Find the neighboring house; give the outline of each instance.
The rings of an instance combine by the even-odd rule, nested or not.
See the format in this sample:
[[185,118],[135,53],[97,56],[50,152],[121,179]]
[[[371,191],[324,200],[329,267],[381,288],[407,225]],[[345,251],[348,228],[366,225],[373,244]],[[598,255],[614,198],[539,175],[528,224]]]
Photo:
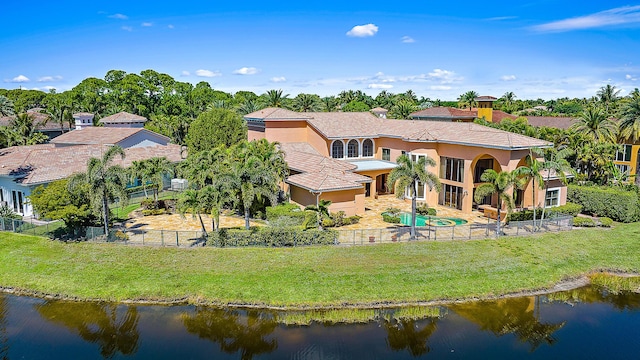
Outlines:
[[[474,190],[481,183],[480,176],[486,169],[510,171],[524,164],[532,147],[550,147],[552,143],[471,123],[382,119],[368,112],[360,113],[338,112],[326,113],[300,113],[278,108],[267,108],[245,116],[249,129],[248,139],[264,138],[280,143],[292,172],[286,180],[291,201],[303,206],[315,204],[319,199],[332,200],[331,211],[343,210],[348,215],[364,213],[364,199],[395,191],[387,187],[387,178],[392,169],[396,167],[395,160],[403,153],[414,159],[427,155],[436,161],[437,166],[429,170],[439,175],[443,190],[439,194],[421,185],[418,192],[418,200],[448,206],[469,213],[479,205],[497,205],[497,197],[488,197],[478,204],[473,199]],[[565,204],[566,200],[566,188],[556,176],[551,176],[549,193],[539,189],[536,198],[539,207],[546,203],[550,206]],[[518,206],[527,207],[532,205],[530,183],[526,189],[518,191]]]
[[[26,113],[32,117],[34,122],[36,126],[36,131],[40,132],[48,136],[50,139],[60,135],[62,133],[70,131],[73,127],[70,128],[68,122],[64,122],[63,124],[58,123],[51,120],[49,115],[43,113],[41,108],[34,108],[26,111]],[[7,116],[3,117],[0,117],[0,126],[9,126],[11,121],[11,120],[15,118],[14,116]]]
[[[84,126],[57,137],[47,144],[24,146],[15,146],[0,150],[0,201],[7,205],[17,213],[24,216],[34,216],[33,211],[27,199],[33,189],[39,185],[66,178],[76,173],[85,171],[88,160],[93,157],[100,158],[110,146],[118,145],[123,147],[126,155],[125,159],[116,158],[113,163],[127,168],[134,161],[156,157],[164,157],[173,162],[181,161],[185,155],[179,145],[169,143],[169,138],[142,128],[112,127],[94,127],[85,122]],[[79,120],[85,120],[86,116],[75,114],[77,124]]]
[[381,118],[387,118],[388,110],[381,107],[377,107],[370,110],[372,113]]
[[497,98],[489,96],[481,96],[475,99],[478,104],[478,108],[466,109],[460,109],[448,107],[433,107],[421,110],[410,114],[410,118],[416,120],[444,121],[449,122],[472,122],[478,118],[483,118],[489,122],[496,122],[498,123],[504,119],[516,119],[517,117],[499,110],[493,110],[493,103]]

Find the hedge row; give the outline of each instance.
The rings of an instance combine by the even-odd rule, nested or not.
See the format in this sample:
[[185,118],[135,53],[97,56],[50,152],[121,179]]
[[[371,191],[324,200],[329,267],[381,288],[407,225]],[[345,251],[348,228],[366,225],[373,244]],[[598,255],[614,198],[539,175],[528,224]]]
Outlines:
[[608,217],[616,221],[626,223],[637,221],[640,219],[640,203],[636,192],[616,188],[589,186],[569,185],[567,200],[582,205],[584,213],[602,217]]
[[320,231],[322,230],[313,229],[304,231],[296,228],[284,228],[256,227],[249,230],[239,229],[220,229],[219,231],[210,233],[207,245],[219,247],[236,247],[251,246],[274,247],[285,247],[315,245],[328,245],[335,244],[337,240],[337,232],[329,230]]
[[[575,217],[580,213],[582,209],[582,205],[577,204],[568,202],[564,205],[546,209],[545,214],[545,219],[554,218],[559,215],[570,215]],[[508,221],[529,221],[533,220],[533,210],[524,210],[510,213],[507,217]],[[536,220],[539,220],[541,218],[543,210],[541,207],[536,210]]]
[[268,222],[274,222],[280,220],[292,225],[301,225],[304,223],[306,214],[301,210],[299,206],[291,203],[284,203],[279,205],[266,207],[266,217]]

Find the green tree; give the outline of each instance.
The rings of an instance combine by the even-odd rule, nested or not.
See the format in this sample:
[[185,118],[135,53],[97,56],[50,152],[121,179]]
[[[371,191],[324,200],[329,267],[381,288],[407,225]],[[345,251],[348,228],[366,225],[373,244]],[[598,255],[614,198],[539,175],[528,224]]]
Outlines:
[[505,171],[497,172],[492,169],[487,169],[481,176],[481,180],[483,183],[476,188],[474,198],[476,202],[480,203],[484,197],[495,194],[497,195],[497,219],[496,234],[497,236],[501,235],[501,210],[503,203],[506,204],[508,213],[514,208],[513,190],[514,187],[519,188],[522,186],[522,182],[518,179],[516,171]]
[[395,160],[399,165],[390,172],[387,183],[389,187],[395,189],[396,196],[400,198],[404,196],[406,188],[410,193],[412,203],[411,220],[411,231],[410,235],[411,239],[415,239],[416,235],[416,207],[418,187],[426,184],[430,191],[434,189],[439,193],[441,186],[437,175],[430,172],[427,168],[429,166],[433,167],[437,163],[433,159],[425,155],[418,157],[417,161],[413,161],[408,155],[402,155]]
[[391,108],[390,113],[390,117],[396,119],[410,119],[410,114],[418,110],[417,106],[413,102],[406,100],[401,100],[395,105]]
[[94,222],[96,218],[91,211],[88,195],[89,190],[87,185],[69,189],[69,179],[64,179],[51,182],[47,185],[41,185],[35,188],[29,197],[29,200],[34,210],[41,218],[52,219],[62,219],[69,230],[75,231],[84,226],[88,226]]
[[533,228],[536,229],[536,216],[537,211],[536,194],[539,189],[544,189],[544,179],[541,173],[543,169],[544,162],[537,159],[537,155],[542,155],[542,150],[539,148],[532,148],[526,159],[526,165],[517,168],[515,171],[515,176],[521,176],[526,180],[525,183],[531,180],[532,186],[533,218]]
[[15,111],[13,102],[6,97],[7,96],[0,95],[0,116],[9,116],[14,115]]
[[589,106],[584,111],[579,114],[578,121],[571,126],[571,129],[583,135],[588,138],[597,142],[615,142],[617,134],[617,124],[608,118],[605,112],[602,108],[595,106]]
[[34,115],[27,113],[21,113],[9,121],[9,126],[0,128],[0,129],[6,140],[7,146],[22,145],[33,145],[43,143],[47,141],[48,137],[44,134],[38,131],[38,127],[44,125],[43,123],[35,121]]
[[606,111],[608,114],[610,105],[614,104],[619,98],[620,89],[616,89],[616,87],[609,84],[605,86],[601,87],[597,94],[599,99],[605,106]]
[[186,189],[180,196],[177,203],[177,209],[180,214],[184,217],[185,213],[190,212],[194,218],[197,216],[199,220],[203,234],[206,239],[207,233],[201,214],[206,211],[202,200],[200,195],[200,191],[195,189]]
[[476,98],[478,97],[478,93],[474,91],[468,91],[458,97],[458,101],[459,107],[466,107],[468,106],[470,111],[474,106],[478,105],[477,104]]
[[321,99],[318,95],[312,94],[304,94],[300,93],[293,100],[293,110],[301,112],[316,112],[320,110],[322,105]]
[[329,210],[329,206],[333,203],[329,200],[322,199],[318,201],[316,205],[310,205],[304,208],[305,211],[311,211],[316,213],[317,227],[322,230],[322,219],[330,216]]
[[45,108],[41,111],[49,116],[49,121],[53,121],[61,126],[61,132],[64,132],[64,127],[65,123],[69,124],[69,130],[74,120],[72,116],[73,107],[70,94],[66,93],[62,93],[58,94],[53,91],[44,99]]
[[[546,196],[551,178],[551,174],[554,173],[565,184],[567,180],[566,173],[575,174],[575,172],[566,158],[573,155],[574,151],[569,148],[563,148],[559,149],[551,148],[546,150],[545,155],[545,160],[543,164],[543,169],[546,170],[545,195]],[[547,206],[545,205],[542,212],[540,225],[542,226]]]
[[370,110],[371,109],[369,105],[368,105],[364,102],[356,100],[355,100],[348,103],[343,107],[342,106],[342,111],[347,112],[365,112]]
[[619,122],[620,133],[625,139],[637,142],[640,140],[640,93],[636,93],[636,95],[632,95],[630,101],[626,103],[622,109],[622,114],[620,124]]
[[212,149],[220,145],[231,146],[247,138],[247,127],[242,117],[233,111],[224,109],[214,108],[200,114],[196,120],[191,123],[185,140],[190,152],[197,152]]
[[338,103],[337,99],[333,96],[326,96],[328,97],[324,97],[321,99],[322,103],[322,111],[327,112],[332,112],[337,110],[338,108]]
[[126,171],[120,165],[112,165],[113,160],[118,156],[124,159],[125,153],[121,147],[116,145],[108,148],[101,158],[89,158],[87,165],[87,169],[85,173],[78,173],[71,177],[69,185],[71,191],[77,191],[78,187],[86,187],[88,184],[89,200],[94,213],[101,215],[103,222],[106,236],[109,232],[109,210],[108,205],[109,201],[118,198],[122,201],[127,201],[127,195],[125,191],[127,183]]
[[284,107],[284,101],[287,97],[288,99],[289,94],[283,94],[283,90],[279,89],[277,90],[271,90],[267,91],[265,98],[266,103],[266,107]]

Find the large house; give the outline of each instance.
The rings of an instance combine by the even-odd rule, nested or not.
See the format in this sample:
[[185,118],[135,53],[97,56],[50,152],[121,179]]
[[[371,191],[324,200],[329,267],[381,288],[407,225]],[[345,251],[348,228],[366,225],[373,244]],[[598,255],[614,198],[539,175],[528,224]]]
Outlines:
[[[384,119],[368,112],[358,113],[344,112],[300,113],[278,108],[267,108],[244,116],[249,130],[249,140],[263,138],[280,143],[291,172],[286,181],[291,201],[303,206],[314,204],[321,199],[332,200],[331,211],[345,211],[346,215],[361,214],[365,211],[364,199],[395,191],[387,187],[387,178],[392,169],[396,167],[395,160],[404,153],[415,159],[429,155],[438,165],[430,170],[439,175],[442,186],[441,192],[431,191],[424,185],[419,186],[417,198],[430,204],[438,204],[458,209],[465,213],[469,213],[480,205],[496,206],[497,197],[486,197],[479,205],[473,198],[474,191],[481,182],[479,177],[487,168],[499,171],[510,171],[524,164],[531,148],[553,146],[548,142],[468,122],[456,122]],[[566,203],[566,188],[557,177],[552,174],[547,193],[539,189],[536,198],[537,206],[554,206]],[[531,183],[526,189],[518,191],[518,206],[526,207],[533,206]]]
[[75,173],[85,171],[88,160],[93,157],[98,158],[111,146],[118,145],[123,147],[126,155],[125,159],[115,158],[114,163],[127,168],[134,161],[157,157],[165,157],[174,163],[180,161],[184,156],[179,145],[171,144],[169,138],[140,127],[141,119],[129,113],[132,122],[128,124],[121,121],[113,128],[106,121],[103,127],[93,127],[93,114],[79,113],[75,115],[75,129],[56,137],[47,144],[24,146],[14,146],[0,150],[0,203],[7,206],[17,213],[24,216],[33,216],[33,210],[28,201],[28,197],[33,189],[39,185],[68,177]]

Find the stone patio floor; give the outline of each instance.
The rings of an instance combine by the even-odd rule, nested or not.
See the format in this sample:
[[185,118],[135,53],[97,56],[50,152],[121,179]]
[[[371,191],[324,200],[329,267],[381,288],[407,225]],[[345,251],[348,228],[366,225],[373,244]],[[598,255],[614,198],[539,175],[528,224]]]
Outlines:
[[[337,228],[343,230],[390,228],[398,226],[384,222],[380,214],[388,208],[397,208],[410,213],[411,207],[411,201],[399,199],[392,195],[382,195],[377,199],[365,199],[365,206],[366,210],[358,224],[349,225]],[[201,231],[200,220],[189,215],[183,217],[177,214],[159,215],[134,218],[127,221],[125,225],[128,228],[133,228],[143,230],[169,230],[192,231]],[[470,214],[464,214],[459,210],[432,204],[429,205],[436,208],[438,217],[452,217],[461,218],[471,223],[487,223],[487,218],[477,211]],[[237,216],[220,216],[220,227],[224,228],[239,227],[244,226],[244,219]],[[210,231],[212,224],[209,215],[202,215],[203,221],[207,230]],[[264,225],[260,222],[250,221],[252,226],[259,226]]]

